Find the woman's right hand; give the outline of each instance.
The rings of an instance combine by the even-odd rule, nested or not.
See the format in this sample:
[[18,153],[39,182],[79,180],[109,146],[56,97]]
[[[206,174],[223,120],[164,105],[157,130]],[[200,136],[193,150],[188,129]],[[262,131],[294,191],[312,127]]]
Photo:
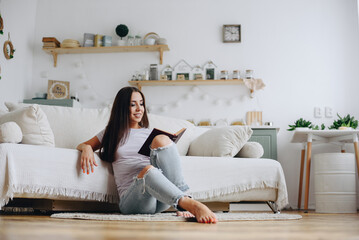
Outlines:
[[85,142],[80,144],[77,146],[77,150],[81,151],[81,168],[84,174],[87,170],[87,174],[89,174],[91,168],[91,172],[94,172],[94,166],[98,166],[95,159],[94,155],[94,151],[95,151],[100,148],[100,143],[97,137],[96,136],[91,139]]
[[90,168],[92,173],[94,172],[94,167],[99,165],[96,162],[94,155],[94,152],[91,146],[89,145],[87,145],[82,148],[81,159],[81,167],[83,171],[83,173],[87,172],[88,175],[90,172]]

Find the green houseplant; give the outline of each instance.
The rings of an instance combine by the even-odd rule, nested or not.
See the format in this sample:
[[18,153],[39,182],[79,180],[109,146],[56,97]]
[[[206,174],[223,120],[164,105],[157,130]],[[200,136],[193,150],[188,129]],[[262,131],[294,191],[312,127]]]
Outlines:
[[296,129],[297,128],[312,128],[312,124],[311,121],[303,120],[305,119],[301,118],[297,120],[296,120],[293,125],[289,125],[290,128],[286,130],[291,131],[292,131]]
[[328,128],[331,129],[340,129],[340,130],[349,128],[356,129],[358,126],[358,120],[355,119],[354,116],[350,116],[350,114],[348,114],[344,117],[341,117],[338,113],[337,115],[339,119],[335,120],[334,120],[333,124]]

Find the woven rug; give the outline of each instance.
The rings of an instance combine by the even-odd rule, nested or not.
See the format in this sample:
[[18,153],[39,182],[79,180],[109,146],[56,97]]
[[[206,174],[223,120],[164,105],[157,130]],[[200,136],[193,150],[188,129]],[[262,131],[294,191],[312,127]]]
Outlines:
[[[116,214],[90,213],[59,213],[50,215],[52,218],[73,219],[97,220],[114,221],[151,221],[155,222],[168,221],[182,222],[189,221],[195,221],[194,218],[187,219],[183,217],[177,216],[176,217],[176,213],[169,213],[147,214],[136,214],[132,215]],[[218,221],[247,221],[280,220],[297,220],[302,218],[302,215],[291,214],[287,214],[279,213],[281,214],[265,213],[224,213],[215,213],[217,217]]]

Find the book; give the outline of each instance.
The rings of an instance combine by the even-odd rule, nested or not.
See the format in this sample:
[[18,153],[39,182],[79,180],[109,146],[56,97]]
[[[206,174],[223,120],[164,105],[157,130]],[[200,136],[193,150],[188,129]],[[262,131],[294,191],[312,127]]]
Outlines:
[[43,37],[42,42],[55,42],[59,47],[60,43],[55,37],[54,37]]
[[54,42],[44,42],[43,47],[46,48],[55,48],[60,46],[58,45]]
[[157,135],[161,135],[162,134],[168,136],[173,142],[177,143],[178,141],[184,133],[186,129],[187,128],[183,128],[177,132],[173,134],[159,129],[158,128],[154,128],[144,143],[140,149],[138,153],[146,156],[150,156],[150,146],[153,140]]

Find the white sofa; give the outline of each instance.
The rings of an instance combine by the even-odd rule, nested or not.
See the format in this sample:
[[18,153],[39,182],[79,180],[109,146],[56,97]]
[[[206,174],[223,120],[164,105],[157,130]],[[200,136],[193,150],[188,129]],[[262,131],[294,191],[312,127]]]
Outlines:
[[[82,210],[83,205],[74,203],[95,203],[104,202],[109,204],[100,206],[99,212],[108,206],[117,207],[118,197],[113,175],[111,164],[100,160],[96,154],[98,165],[93,174],[83,174],[80,168],[79,161],[80,153],[74,148],[80,143],[89,139],[106,126],[110,113],[110,108],[98,109],[70,108],[53,106],[6,103],[8,111],[0,111],[0,126],[12,121],[17,123],[21,130],[22,140],[21,144],[11,143],[0,143],[0,207],[4,206],[12,199],[47,199],[52,201],[51,210]],[[243,145],[253,150],[253,146],[246,143],[252,132],[249,127],[231,127],[208,129],[195,126],[188,121],[149,114],[150,127],[157,127],[171,132],[175,132],[184,126],[188,129],[177,144],[181,156],[184,176],[190,188],[189,193],[197,200],[208,203],[219,202],[224,203],[246,201],[273,201],[280,210],[288,204],[287,188],[282,168],[279,162],[270,159],[252,158],[239,158],[233,156],[247,154],[239,152]],[[61,207],[55,208],[53,204],[59,202]]]

